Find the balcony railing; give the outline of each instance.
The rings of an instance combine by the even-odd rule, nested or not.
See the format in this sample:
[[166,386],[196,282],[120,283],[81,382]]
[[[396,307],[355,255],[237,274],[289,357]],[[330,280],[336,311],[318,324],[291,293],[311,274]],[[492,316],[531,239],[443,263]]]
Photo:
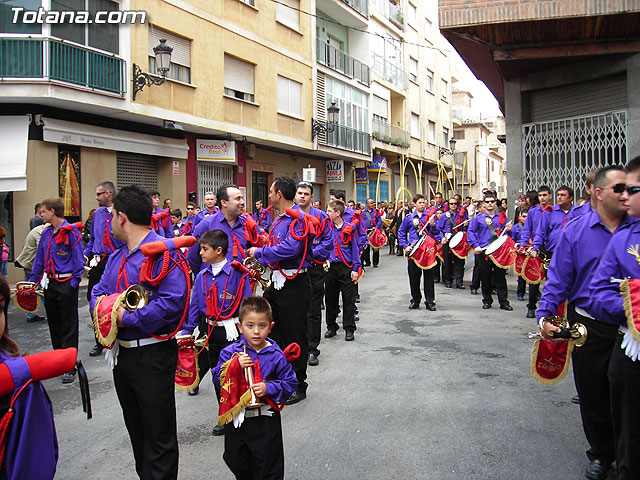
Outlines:
[[408,89],[408,78],[405,72],[399,67],[386,60],[383,56],[373,53],[372,55],[373,61],[372,70],[385,80],[404,89]]
[[[332,131],[323,132],[318,138],[320,143],[370,155],[371,151],[371,139],[370,134],[339,124],[334,126]],[[327,129],[332,127],[325,121],[320,121]]]
[[126,80],[125,61],[115,56],[99,52],[87,47],[76,46],[63,41],[47,38],[0,38],[0,80],[15,78],[37,78],[62,81],[92,89],[101,90],[122,95],[126,92]]
[[405,29],[405,24],[404,17],[398,5],[390,2],[389,0],[371,0],[372,9],[378,12],[379,14],[388,19],[401,29]]
[[368,0],[342,0],[343,3],[347,4],[363,15],[368,17]]
[[370,85],[370,72],[369,67],[353,57],[318,38],[317,39],[317,61],[322,64],[332,69],[357,80],[367,85]]
[[401,128],[390,124],[383,120],[375,118],[373,120],[372,137],[376,140],[403,148],[409,148],[410,144],[408,132]]

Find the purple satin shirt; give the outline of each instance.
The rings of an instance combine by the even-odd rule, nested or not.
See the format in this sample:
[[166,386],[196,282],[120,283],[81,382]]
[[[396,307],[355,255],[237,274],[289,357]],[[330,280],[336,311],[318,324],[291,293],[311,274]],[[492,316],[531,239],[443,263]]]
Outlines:
[[[324,211],[311,206],[309,212],[309,214],[320,220],[320,227],[313,241],[313,256],[315,263],[324,263],[327,259],[332,246],[332,241],[330,233],[331,221],[327,213]],[[291,207],[296,210],[302,210],[298,205]]]
[[220,212],[220,210],[218,206],[214,206],[213,211],[211,211],[206,208],[197,213],[194,220],[194,227],[198,225],[205,218],[209,216],[215,215],[215,214]]
[[[191,333],[205,318],[207,314],[207,296],[213,283],[215,283],[217,294],[217,305],[223,320],[238,316],[239,305],[242,299],[252,295],[248,273],[234,269],[228,261],[214,278],[211,264],[205,264],[206,268],[199,272],[195,280],[190,303],[188,317],[182,327],[184,332]],[[232,312],[229,307],[236,302],[236,307]],[[236,300],[239,295],[240,299]],[[241,283],[243,284],[240,290]]]
[[[46,272],[50,278],[54,273],[59,274],[73,273],[73,278],[69,280],[71,287],[75,288],[79,285],[84,268],[83,247],[80,232],[74,225],[68,234],[69,246],[63,242],[58,244],[56,240],[61,234],[60,229],[54,233],[52,225],[48,225],[42,232],[31,271],[29,281],[34,282],[39,282],[42,277],[43,272]],[[61,227],[69,225],[65,219],[61,225]]]
[[[421,215],[416,211],[406,214],[398,232],[398,241],[401,247],[404,249],[411,245],[419,239],[418,231],[422,229],[427,220],[428,215],[426,208]],[[438,221],[436,220],[433,226],[428,226],[426,230],[435,241],[438,241],[442,239],[442,235],[437,225]],[[419,225],[417,229],[414,224],[414,218],[419,219]]]
[[[118,338],[122,340],[133,340],[147,338],[154,334],[158,335],[170,333],[177,327],[185,308],[188,287],[185,275],[178,267],[171,264],[166,278],[157,286],[153,286],[147,283],[140,283],[144,288],[150,291],[149,304],[131,312],[125,312],[122,320],[123,326],[118,329]],[[93,287],[90,304],[90,311],[93,312],[97,298],[102,295],[107,295],[123,291],[132,284],[140,284],[139,277],[140,269],[145,257],[138,246],[131,253],[125,245],[114,252],[109,258],[100,282]],[[144,244],[164,239],[151,230],[140,244]],[[162,267],[162,256],[158,256],[151,274],[156,278]],[[174,260],[179,257],[175,250],[170,254]],[[169,245],[174,242],[166,240]],[[125,280],[124,271],[129,282]]]
[[[313,262],[313,243],[314,235],[309,235],[306,243],[304,238],[300,240],[295,239],[290,232],[290,225],[296,220],[285,213],[277,216],[272,225],[267,246],[258,248],[255,252],[255,258],[264,265],[268,265],[273,268],[277,262],[281,269],[290,269],[297,270],[302,263],[301,268],[307,268],[311,266]],[[300,235],[301,222],[303,217],[301,216],[295,228]]]
[[630,278],[635,279],[640,278],[640,258],[633,253],[640,250],[640,221],[634,217],[629,217],[630,227],[618,229],[606,248],[598,251],[603,256],[598,266],[595,270],[590,283],[590,296],[591,300],[589,310],[597,319],[613,324],[626,325],[626,318],[622,298],[620,294],[618,282],[611,282],[611,278],[616,279]]
[[[105,206],[97,208],[94,213],[93,218],[90,239],[85,246],[83,254],[90,259],[94,255],[108,255],[125,243],[114,238],[111,229],[111,223],[113,218],[112,214]],[[109,238],[105,242],[105,233]]]
[[[329,254],[329,261],[344,263],[351,268],[353,272],[358,272],[361,266],[360,253],[359,247],[357,241],[357,231],[352,223],[344,222],[339,230],[331,221],[329,233],[331,240],[331,246]],[[344,229],[349,224],[355,231],[355,236],[352,234],[351,238],[346,245],[341,241],[341,235]]]
[[452,228],[467,219],[463,216],[462,220],[456,211],[456,213],[451,213],[449,217],[447,214],[451,212],[444,212],[441,216],[436,222],[440,231],[443,235],[446,233],[450,233],[455,234],[461,231],[465,231],[467,226],[463,225],[454,229]]
[[[368,243],[367,233],[364,227],[364,222],[361,213],[360,215],[360,220],[357,226],[358,234],[358,242],[361,252]],[[355,210],[351,209],[350,207],[346,206],[345,211],[342,217],[344,222],[353,223],[353,219],[355,215]]]
[[[494,216],[490,216],[486,213],[475,216],[469,223],[469,226],[467,239],[469,244],[474,248],[478,247],[483,248],[489,245],[494,237],[496,237],[495,228],[496,228],[501,232],[508,222],[506,216],[503,217],[503,221],[501,224],[499,214],[495,212]],[[486,218],[490,218],[493,226],[489,226],[486,222]],[[511,236],[511,231],[505,234]]]
[[571,209],[568,220],[572,220],[573,219],[589,213],[593,211],[591,208],[591,204],[592,203],[588,202],[584,204],[577,206]]
[[533,247],[539,250],[543,249],[549,252],[553,252],[557,247],[558,240],[562,231],[566,226],[567,222],[570,220],[569,215],[571,208],[565,213],[558,205],[554,205],[551,211],[545,211],[535,231],[533,242]]
[[[575,305],[589,312],[596,318],[601,318],[590,310],[591,293],[589,285],[594,275],[598,275],[601,269],[598,265],[603,253],[607,251],[613,235],[603,224],[597,211],[593,211],[568,223],[564,230],[560,232],[560,237],[553,255],[537,313],[537,318],[555,315],[558,306],[566,300]],[[625,216],[615,233],[629,231],[630,223],[629,216]]]
[[[51,401],[44,387],[41,382],[31,382],[17,398],[13,408],[15,412],[7,433],[7,443],[4,463],[0,475],[0,479],[5,480],[40,479],[45,480],[54,478],[58,459],[58,445]],[[0,349],[0,363],[4,363],[8,367],[17,390],[21,387],[32,377],[30,369],[23,357],[11,357],[4,351]],[[5,411],[9,408],[12,394],[0,399],[0,410]]]
[[[159,228],[157,232],[159,235],[163,235],[167,238],[173,238],[174,236],[172,223],[170,215],[165,216],[160,222],[162,230]],[[157,214],[164,211],[166,212],[167,210],[157,208],[152,214]]]
[[363,225],[365,230],[369,230],[373,228],[381,228],[382,224],[382,217],[377,209],[370,210],[366,209],[362,211],[361,217]]
[[522,238],[521,243],[529,243],[529,240],[533,240],[536,229],[542,218],[545,210],[542,210],[540,205],[535,205],[529,209],[527,217],[525,221],[524,227],[522,231]]
[[272,224],[272,219],[270,211],[264,208],[258,212],[254,213],[253,217],[256,222],[260,228],[267,232]]
[[212,378],[215,385],[220,387],[220,372],[223,365],[236,353],[243,353],[243,347],[246,348],[246,352],[254,362],[257,358],[259,363],[262,377],[265,383],[267,396],[274,402],[285,402],[297,388],[298,384],[296,376],[290,364],[287,360],[282,351],[274,341],[268,338],[269,345],[258,352],[248,345],[243,335],[241,335],[239,340],[223,349],[220,355],[218,363],[216,367],[212,369]]

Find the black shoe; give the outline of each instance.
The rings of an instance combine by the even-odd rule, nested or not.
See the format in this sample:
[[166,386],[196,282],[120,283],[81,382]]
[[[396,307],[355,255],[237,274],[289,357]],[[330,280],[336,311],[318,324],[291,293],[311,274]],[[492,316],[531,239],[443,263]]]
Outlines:
[[371,263],[363,263],[362,266],[365,267],[371,266]]
[[440,279],[438,278],[439,279],[434,279],[434,284],[438,284],[440,283]]
[[76,373],[76,369],[74,367],[74,370],[70,372],[66,373],[62,376],[62,383],[65,384],[71,383],[74,381]]
[[419,302],[412,302],[414,301],[410,302],[408,309],[412,310],[415,309],[419,309]]
[[94,357],[100,356],[102,354],[104,346],[103,348],[103,346],[99,344],[95,344],[91,351],[89,352],[89,356]]
[[225,426],[219,425],[215,425],[212,430],[212,436],[221,436],[225,434],[224,427]]
[[575,404],[580,404],[580,400],[579,395],[574,395],[576,396],[572,397],[571,402]]
[[524,296],[522,295],[517,295],[517,300],[520,301],[524,301]]
[[450,283],[444,283],[445,288],[450,288],[448,289],[452,288],[452,284]]
[[313,353],[310,353],[308,357],[308,365],[312,366],[316,366],[319,365],[319,362],[317,354]]
[[374,263],[373,268],[377,268],[380,266],[376,264],[375,265]]
[[470,288],[470,293],[473,295],[478,295],[478,289],[474,288]]
[[45,317],[38,315],[36,315],[32,317],[28,317],[26,320],[27,323],[33,323],[47,319]]
[[484,303],[482,306],[482,308],[486,310],[487,309],[488,309],[492,308],[491,304]]
[[436,307],[435,303],[431,302],[432,303],[425,303],[425,306],[428,311],[436,311]]
[[528,309],[526,316],[526,318],[535,318],[536,316],[535,310],[533,309]]
[[286,405],[292,405],[297,403],[305,399],[306,399],[306,392],[302,391],[295,391],[289,398],[286,403]]
[[500,305],[500,309],[508,311],[513,311],[513,307],[509,304],[503,304],[505,305]]
[[354,315],[354,321],[356,321],[356,322],[360,320],[359,315],[360,314],[356,313]]
[[495,295],[497,295],[497,289],[493,288],[492,290],[492,294]]
[[457,284],[456,287],[456,289],[465,289],[465,286],[461,284]]
[[396,252],[396,256],[402,257],[403,255],[404,254],[400,251],[399,250],[397,254]]
[[196,386],[194,389],[188,392],[188,396],[197,396],[199,393],[199,386]]
[[355,299],[355,303],[360,303],[361,299],[360,301],[360,295],[357,295]]
[[591,460],[585,471],[585,477],[591,480],[603,480],[607,477],[610,467],[610,466],[598,459],[593,459],[595,460]]
[[354,339],[354,332],[352,331],[346,331],[345,334],[345,341],[353,341]]
[[324,338],[331,338],[337,335],[335,330],[327,330],[324,335]]

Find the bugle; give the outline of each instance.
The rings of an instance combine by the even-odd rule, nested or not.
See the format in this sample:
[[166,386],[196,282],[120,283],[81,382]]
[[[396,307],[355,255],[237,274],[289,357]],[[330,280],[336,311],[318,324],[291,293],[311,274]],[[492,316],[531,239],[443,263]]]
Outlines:
[[[254,376],[253,367],[245,367],[244,370],[244,375],[247,382],[249,386],[250,396],[251,394],[251,399],[250,403],[245,407],[248,409],[252,409],[259,408],[265,405],[265,404],[259,401],[254,392],[252,387],[254,386]],[[246,355],[246,347],[243,346],[243,350]]]
[[266,267],[254,258],[249,256],[247,256],[243,261],[243,266],[249,271],[251,278],[259,282],[265,292],[271,285],[271,280],[263,278],[262,276],[266,271]]

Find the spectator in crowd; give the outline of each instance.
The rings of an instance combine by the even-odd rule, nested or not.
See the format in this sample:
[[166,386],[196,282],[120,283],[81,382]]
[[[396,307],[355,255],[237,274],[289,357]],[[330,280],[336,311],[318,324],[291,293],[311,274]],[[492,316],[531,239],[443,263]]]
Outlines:
[[171,199],[165,199],[163,203],[163,207],[161,208],[171,210],[172,208],[172,203]]
[[30,230],[31,230],[37,226],[45,223],[42,217],[43,214],[42,207],[41,203],[36,203],[34,209],[35,216],[34,217],[30,219],[29,226]]
[[6,281],[7,278],[7,267],[8,259],[10,251],[6,243],[6,229],[0,225],[0,244],[2,249],[1,258],[1,264],[0,268],[2,276]]
[[94,207],[89,213],[89,215],[87,219],[84,224],[84,227],[82,231],[82,236],[83,244],[86,245],[90,240],[91,233],[92,229],[93,217],[96,209]]

